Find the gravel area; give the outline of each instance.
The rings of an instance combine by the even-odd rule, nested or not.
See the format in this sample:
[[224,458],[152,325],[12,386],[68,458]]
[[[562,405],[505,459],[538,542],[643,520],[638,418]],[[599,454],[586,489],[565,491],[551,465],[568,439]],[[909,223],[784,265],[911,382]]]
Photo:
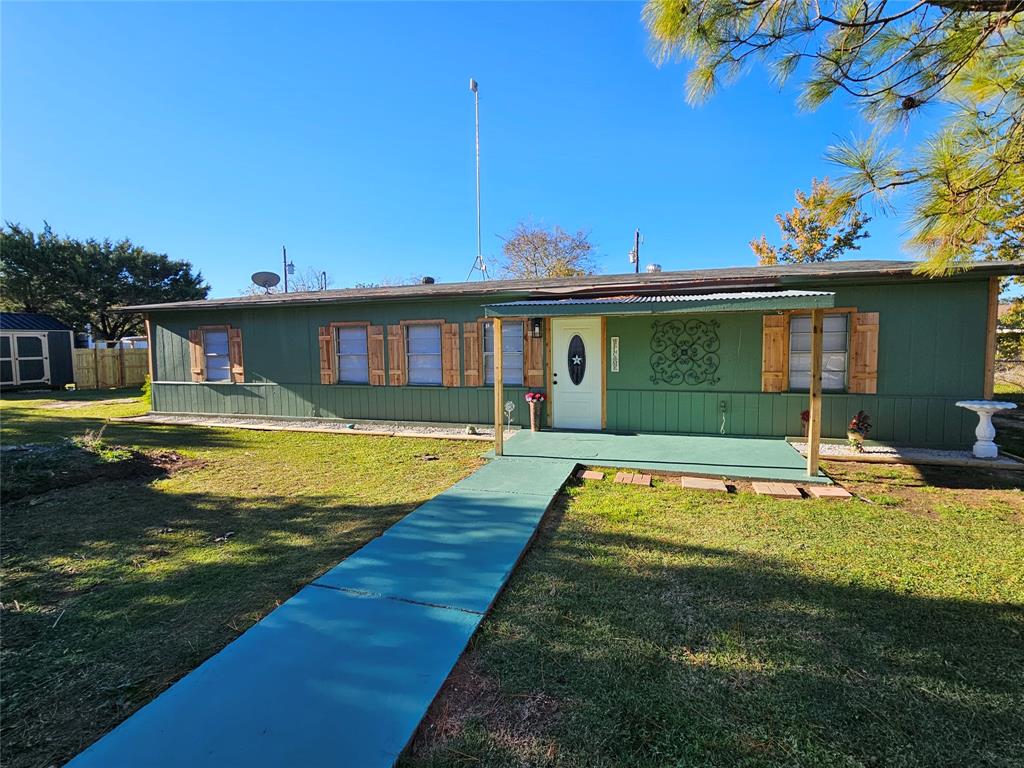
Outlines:
[[[983,461],[974,457],[970,450],[946,450],[878,445],[865,445],[863,452],[858,452],[845,444],[821,443],[819,449],[819,456],[847,457],[854,458],[863,456],[874,457],[889,457],[910,463],[932,459],[938,459],[950,461]],[[985,461],[994,465],[1016,465],[1020,463],[1003,455],[998,458]],[[807,444],[803,442],[793,442],[792,446],[802,454],[806,456]]]
[[[467,425],[457,426],[424,425],[411,423],[377,422],[356,422],[340,420],[306,419],[263,419],[249,417],[151,414],[117,420],[167,424],[181,424],[205,426],[226,426],[251,429],[332,432],[353,434],[358,433],[385,435],[412,436],[492,440],[494,435],[494,428],[474,427],[472,432],[467,432]],[[514,427],[506,431],[506,436],[515,433],[520,428]]]

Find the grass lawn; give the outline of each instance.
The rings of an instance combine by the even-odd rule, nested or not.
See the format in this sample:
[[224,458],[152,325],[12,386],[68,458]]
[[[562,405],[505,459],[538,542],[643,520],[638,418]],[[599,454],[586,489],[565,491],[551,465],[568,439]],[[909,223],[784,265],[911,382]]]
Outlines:
[[[4,492],[0,537],[3,572],[2,621],[2,763],[11,768],[57,765],[67,760],[197,664],[228,643],[283,600],[430,497],[469,473],[479,461],[480,443],[110,423],[102,436],[107,444],[133,446],[145,452],[176,452],[185,459],[169,476],[106,477],[73,485],[52,465],[43,466],[36,479],[53,488],[38,493],[12,480],[13,452],[4,452]],[[142,413],[136,392],[9,395],[0,400],[0,437],[5,445],[48,442],[74,452],[62,439],[99,428],[105,418]]]
[[833,463],[826,468],[864,499],[851,502],[773,501],[745,492],[720,496],[657,483],[653,489],[616,485],[608,479],[570,487],[434,705],[402,766],[631,766],[1021,766],[1024,762],[1024,497],[1021,474],[960,473],[946,468],[924,477],[913,468]]
[[1002,450],[1008,451],[1018,456],[1024,456],[1024,394],[1017,392],[1000,392],[996,389],[995,400],[1012,402],[1016,403],[1016,409],[1001,412],[995,415],[993,421],[997,431],[996,442]]

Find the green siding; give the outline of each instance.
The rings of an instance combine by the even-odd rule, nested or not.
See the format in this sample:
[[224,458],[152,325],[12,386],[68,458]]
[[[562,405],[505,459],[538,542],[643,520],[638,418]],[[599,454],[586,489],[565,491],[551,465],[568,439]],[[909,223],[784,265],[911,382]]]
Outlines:
[[[161,412],[273,416],[277,417],[421,421],[473,424],[493,423],[493,390],[489,388],[391,387],[307,384],[265,385],[184,384],[159,384],[154,387],[154,409]],[[504,396],[518,404],[512,423],[522,425],[528,422],[528,409],[524,399],[526,388],[506,388]]]
[[[837,287],[835,305],[880,313],[878,394],[825,394],[823,400],[823,436],[844,438],[848,421],[859,409],[867,410],[874,422],[873,439],[929,445],[961,445],[971,441],[977,417],[955,406],[957,400],[982,396],[988,281],[971,281]],[[652,318],[614,317],[607,320],[607,335],[620,337],[620,372],[607,372],[607,429],[616,431],[718,433],[722,428],[720,404],[726,402],[725,435],[800,435],[802,430],[801,411],[808,407],[806,393],[765,394],[760,392],[762,315],[758,312],[714,315],[720,323],[720,380],[715,386],[674,386],[650,383],[650,343]]]
[[[436,319],[459,323],[478,319],[484,314],[479,302],[433,302],[383,303],[320,307],[252,309],[237,311],[154,314],[155,360],[154,410],[162,412],[247,414],[285,417],[427,421],[482,424],[493,423],[493,391],[490,387],[468,388],[325,385],[319,384],[318,328],[331,322],[364,321],[377,325],[393,325],[403,320]],[[225,323],[242,329],[246,385],[191,383],[188,343],[188,330],[204,325]],[[508,388],[506,398],[516,402],[513,424],[528,424],[528,407],[523,397],[526,388]]]
[[[491,388],[381,387],[319,384],[317,329],[328,322],[354,320],[389,326],[402,320],[429,319],[464,322],[484,315],[478,300],[442,302],[383,302],[347,305],[154,314],[155,360],[154,410],[165,412],[227,413],[275,416],[488,423],[494,419]],[[809,285],[804,287],[836,290],[835,306],[880,312],[878,394],[826,394],[823,401],[823,435],[844,438],[847,422],[858,409],[869,411],[875,425],[871,438],[924,445],[964,445],[972,438],[975,416],[955,407],[955,400],[982,396],[987,289],[986,279],[850,286]],[[806,393],[765,394],[760,392],[761,313],[710,314],[719,324],[721,362],[716,385],[674,386],[650,382],[650,341],[652,317],[609,317],[606,335],[620,337],[620,373],[607,372],[607,429],[616,431],[716,434],[721,430],[720,402],[726,402],[725,434],[767,436],[800,435],[800,412],[808,406]],[[189,328],[225,322],[242,329],[247,384],[191,384],[187,341]],[[522,388],[510,388],[505,397],[517,402],[515,423],[524,424],[529,419]]]

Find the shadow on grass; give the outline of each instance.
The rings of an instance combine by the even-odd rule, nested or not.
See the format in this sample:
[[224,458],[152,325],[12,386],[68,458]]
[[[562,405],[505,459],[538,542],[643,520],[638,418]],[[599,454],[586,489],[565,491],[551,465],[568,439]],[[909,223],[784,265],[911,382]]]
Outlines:
[[238,446],[237,433],[218,428],[183,425],[160,425],[141,422],[119,422],[100,417],[82,417],[73,415],[74,411],[59,413],[47,413],[44,419],[37,409],[8,406],[3,409],[2,418],[3,441],[5,445],[49,443],[68,437],[102,429],[106,441],[145,448],[178,449],[185,445],[191,448],[210,448]]
[[1014,490],[1024,488],[1024,471],[996,468],[925,465],[865,464],[850,462],[831,462],[825,461],[824,465],[829,476],[840,483],[853,482],[869,483],[881,489],[890,488],[920,488],[929,487],[937,489],[985,491],[990,490]]
[[[407,765],[735,766],[913,766],[1017,766],[1024,747],[1024,610],[1021,604],[986,603],[902,593],[861,583],[853,574],[843,582],[779,559],[649,534],[609,531],[558,510],[474,642],[473,666],[501,689],[494,702],[483,708],[449,688],[418,736]],[[559,701],[557,717],[523,732],[522,701]],[[447,744],[430,737],[459,709],[477,713]]]
[[[269,611],[416,507],[422,499],[391,505],[348,504],[337,497],[312,493],[300,497],[259,494],[241,497],[160,492],[159,487],[143,483],[93,483],[3,505],[2,547],[5,578],[3,613],[3,736],[6,765],[15,768],[63,763],[241,633]],[[134,436],[158,434],[133,426]]]
[[123,388],[86,390],[33,390],[5,391],[0,394],[0,400],[7,401],[35,401],[42,400],[65,401],[100,401],[141,396],[141,389],[137,387]]

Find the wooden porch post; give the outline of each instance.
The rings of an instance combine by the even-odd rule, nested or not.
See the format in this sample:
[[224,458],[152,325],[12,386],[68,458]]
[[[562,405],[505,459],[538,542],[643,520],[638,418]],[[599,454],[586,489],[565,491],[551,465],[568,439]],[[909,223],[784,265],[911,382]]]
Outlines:
[[824,312],[820,309],[813,309],[811,315],[812,332],[811,355],[811,370],[808,437],[807,466],[808,476],[813,477],[818,473],[821,424],[822,359],[823,345],[823,322]]
[[995,361],[997,341],[998,311],[998,300],[1000,289],[1000,279],[992,276],[989,280],[989,293],[985,348],[984,367],[983,398],[991,400],[994,396]]
[[494,373],[494,408],[495,438],[494,449],[496,457],[503,455],[503,366],[502,321],[501,317],[494,317],[493,322],[493,343],[494,351],[493,355]]

